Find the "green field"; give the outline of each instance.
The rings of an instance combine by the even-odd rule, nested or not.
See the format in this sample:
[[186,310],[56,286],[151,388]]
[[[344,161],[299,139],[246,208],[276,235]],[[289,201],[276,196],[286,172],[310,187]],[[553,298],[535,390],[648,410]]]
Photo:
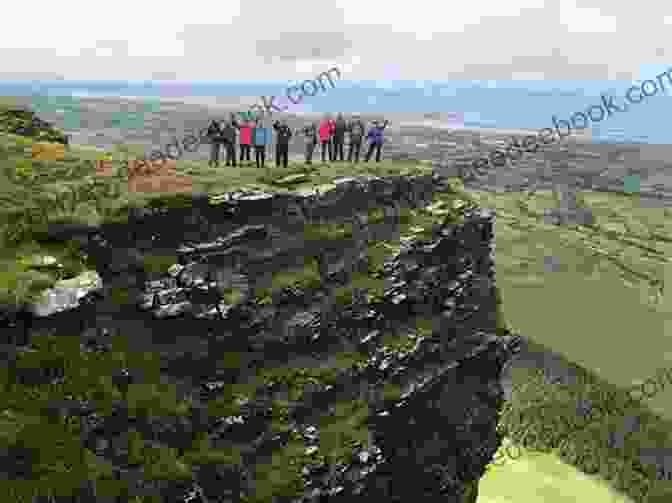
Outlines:
[[[502,294],[504,315],[508,323],[520,333],[583,367],[598,379],[624,390],[649,378],[659,369],[672,366],[672,338],[666,338],[666,323],[670,318],[672,295],[664,296],[664,285],[671,272],[672,240],[670,236],[669,210],[642,208],[637,196],[586,192],[579,195],[583,205],[590,208],[597,219],[594,226],[557,226],[544,223],[543,209],[557,207],[553,193],[522,194],[471,192],[471,196],[483,206],[497,209],[496,236],[496,261],[498,286]],[[586,475],[552,453],[530,452],[502,467],[494,467],[482,481],[478,502],[489,503],[531,501],[560,502],[581,500],[601,502],[632,501],[595,476]],[[672,418],[672,388],[662,390],[645,404],[664,420]],[[555,271],[546,265],[551,256],[556,266]],[[522,386],[525,377],[521,374],[518,381],[513,386]]]
[[[528,198],[519,194],[501,194],[479,193],[472,196],[483,206],[497,208],[496,241],[497,280],[503,296],[505,316],[510,324],[527,337],[595,373],[599,378],[623,388],[638,384],[655,374],[655,370],[672,367],[672,295],[663,295],[666,276],[672,282],[672,266],[672,221],[668,221],[670,210],[641,207],[637,196],[600,193],[582,193],[583,204],[592,209],[596,219],[595,227],[547,225],[543,220],[543,210],[556,204],[551,193],[538,193]],[[651,409],[667,418],[672,418],[672,389],[660,393],[649,402]],[[559,269],[553,272],[545,264],[545,257],[554,257]]]

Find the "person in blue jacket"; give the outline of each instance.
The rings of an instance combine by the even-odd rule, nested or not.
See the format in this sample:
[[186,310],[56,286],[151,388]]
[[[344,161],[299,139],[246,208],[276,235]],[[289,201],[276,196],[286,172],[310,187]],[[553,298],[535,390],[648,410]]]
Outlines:
[[373,127],[368,130],[367,137],[370,143],[368,151],[365,158],[365,162],[368,162],[372,154],[374,149],[376,149],[376,162],[380,162],[381,158],[381,149],[384,142],[383,132],[389,123],[386,119],[382,125],[377,121],[373,121]]
[[270,144],[271,140],[271,132],[270,128],[265,127],[261,119],[257,119],[255,122],[255,126],[253,130],[253,143],[255,151],[256,164],[257,168],[264,167],[265,163],[266,145]]

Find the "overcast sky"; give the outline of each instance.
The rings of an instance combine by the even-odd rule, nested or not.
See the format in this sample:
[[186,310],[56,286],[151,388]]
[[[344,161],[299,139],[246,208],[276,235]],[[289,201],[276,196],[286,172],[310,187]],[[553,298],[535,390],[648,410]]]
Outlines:
[[231,0],[172,2],[149,0],[116,0],[112,2],[66,0],[36,4],[15,0],[3,12],[3,27],[0,31],[0,79],[55,78],[94,80],[265,80],[282,81],[306,79],[336,65],[346,80],[584,80],[637,80],[641,65],[668,63],[664,49],[669,43],[672,6],[666,2],[633,3],[620,0],[477,0],[450,2],[443,0],[381,1],[343,0],[241,1]]

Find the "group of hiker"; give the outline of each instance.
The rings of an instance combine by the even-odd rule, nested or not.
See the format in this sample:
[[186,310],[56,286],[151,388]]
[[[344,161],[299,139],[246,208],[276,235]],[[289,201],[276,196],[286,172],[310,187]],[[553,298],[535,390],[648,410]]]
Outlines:
[[340,112],[334,120],[329,113],[320,121],[293,131],[287,124],[286,120],[275,121],[270,129],[260,118],[238,121],[233,113],[228,121],[212,121],[205,135],[211,144],[210,166],[218,166],[222,147],[226,156],[226,166],[236,166],[236,141],[238,136],[240,148],[239,162],[250,161],[252,147],[254,147],[256,164],[257,168],[264,167],[266,158],[266,147],[271,144],[273,131],[276,139],[275,161],[278,168],[281,164],[286,168],[288,164],[290,140],[300,133],[305,137],[305,163],[311,164],[314,151],[318,144],[321,146],[321,162],[344,161],[345,138],[347,134],[349,149],[347,158],[348,162],[359,162],[361,145],[365,137],[369,142],[369,149],[365,156],[366,163],[376,151],[376,162],[380,162],[382,146],[384,142],[383,133],[390,121],[373,121],[367,133],[364,123],[359,116],[353,116],[352,120],[346,121]]

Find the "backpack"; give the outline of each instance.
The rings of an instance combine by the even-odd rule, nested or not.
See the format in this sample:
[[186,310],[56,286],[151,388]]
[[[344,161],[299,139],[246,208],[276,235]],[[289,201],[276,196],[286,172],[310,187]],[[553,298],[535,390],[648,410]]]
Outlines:
[[208,128],[207,133],[207,137],[212,141],[222,141],[222,132],[221,128],[218,123],[212,122]]

